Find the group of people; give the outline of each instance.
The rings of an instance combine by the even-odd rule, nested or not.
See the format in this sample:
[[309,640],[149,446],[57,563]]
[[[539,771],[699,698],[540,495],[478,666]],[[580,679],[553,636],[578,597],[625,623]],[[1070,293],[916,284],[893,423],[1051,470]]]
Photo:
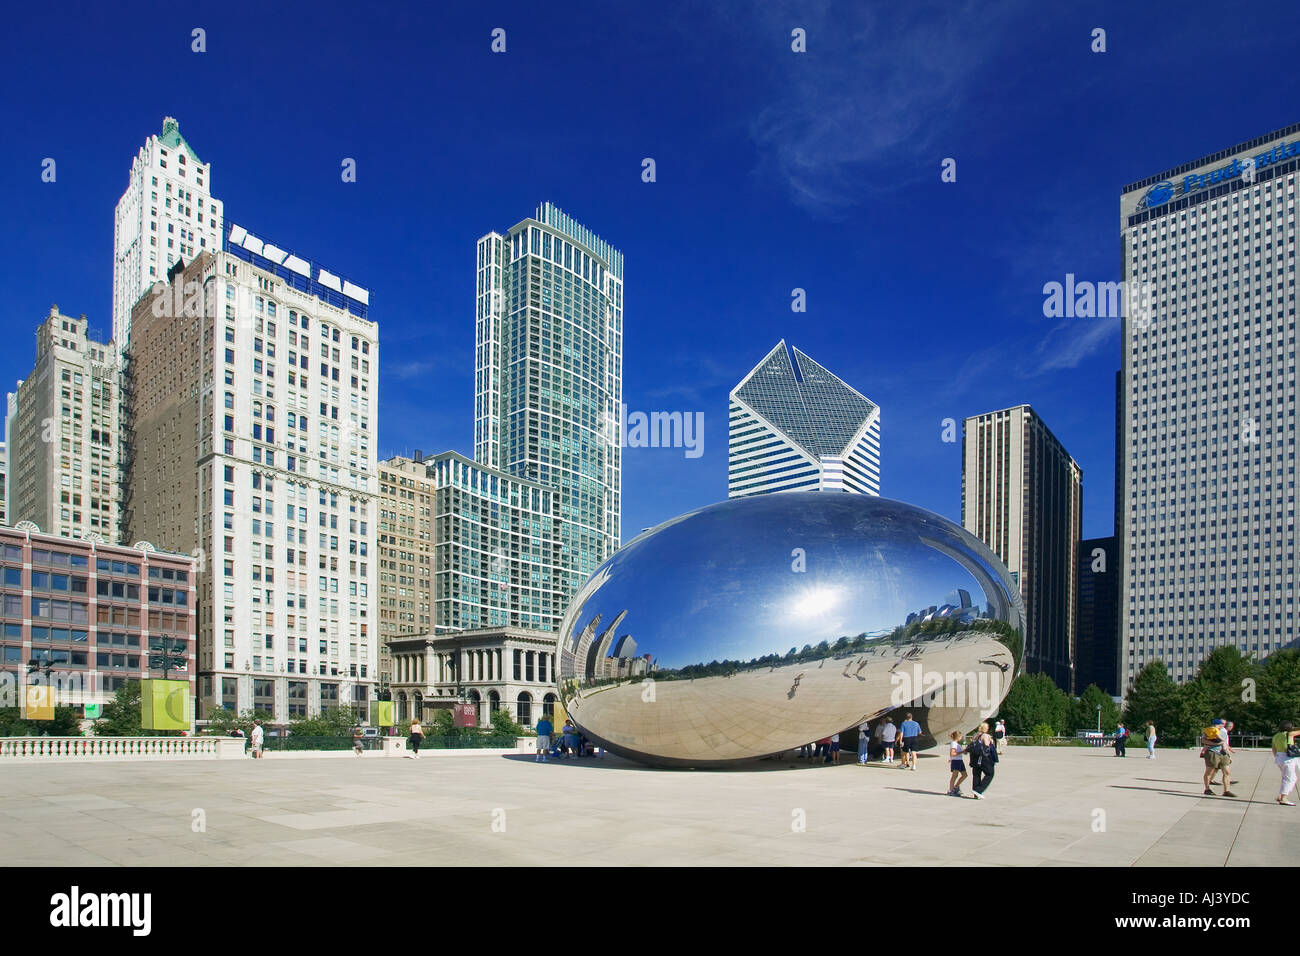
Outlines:
[[[1113,743],[1114,752],[1117,757],[1127,757],[1126,751],[1128,739],[1131,735],[1129,729],[1121,722],[1117,727]],[[1157,738],[1157,733],[1154,723],[1149,720],[1144,724],[1143,733],[1148,754],[1148,759],[1155,759],[1155,749]]]
[[554,756],[558,759],[571,759],[595,754],[596,750],[572,722],[567,719],[558,735],[554,735],[554,726],[551,720],[544,716],[535,726],[537,737],[537,762],[547,762],[550,756]]
[[[950,777],[948,795],[962,798],[961,786],[969,775],[972,779],[972,798],[983,799],[994,776],[996,765],[999,761],[999,752],[1006,735],[1004,723],[998,721],[998,728],[991,735],[988,722],[982,722],[968,744],[963,745],[960,731],[951,731],[949,745]],[[969,758],[971,772],[967,773],[963,757]]]
[[[962,797],[961,785],[972,776],[972,797],[982,799],[993,778],[999,758],[1007,743],[1006,723],[999,719],[991,730],[987,722],[981,723],[969,743],[963,743],[963,735],[956,730],[949,735],[949,766],[951,772],[947,794]],[[893,765],[905,770],[916,771],[922,728],[912,713],[906,713],[901,723],[895,724],[891,716],[886,716],[874,724],[867,720],[858,726],[858,764],[864,766],[874,758],[886,765]],[[840,735],[836,733],[799,747],[799,757],[822,760],[828,764],[839,764]],[[967,759],[970,763],[970,772],[966,768]]]

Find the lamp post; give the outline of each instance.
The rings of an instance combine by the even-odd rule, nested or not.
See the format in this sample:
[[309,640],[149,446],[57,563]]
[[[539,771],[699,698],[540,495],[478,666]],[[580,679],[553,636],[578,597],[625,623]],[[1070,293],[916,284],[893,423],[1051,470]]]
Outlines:
[[1102,705],[1098,703],[1097,708],[1098,720],[1097,729],[1100,734],[1101,728],[1101,719]]

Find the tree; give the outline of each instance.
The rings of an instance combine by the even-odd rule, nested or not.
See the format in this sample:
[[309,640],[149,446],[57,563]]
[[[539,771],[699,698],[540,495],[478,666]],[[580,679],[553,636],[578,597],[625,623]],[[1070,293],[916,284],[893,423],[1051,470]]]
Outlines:
[[102,718],[95,723],[94,732],[96,736],[138,736],[143,734],[141,723],[141,688],[139,680],[129,680],[119,687],[113,699],[104,706]]
[[246,736],[250,735],[255,721],[260,719],[265,726],[272,721],[273,715],[263,710],[247,709],[237,715],[234,711],[223,708],[217,708],[209,713],[206,732],[213,735],[228,736],[234,729],[240,729]]
[[1047,674],[1022,674],[1014,680],[999,710],[999,715],[1006,721],[1008,733],[1013,735],[1029,733],[1035,725],[1045,724],[1051,727],[1064,727],[1071,701],[1068,695],[1057,687]]
[[1069,734],[1081,730],[1096,730],[1098,722],[1098,706],[1101,707],[1100,723],[1103,731],[1114,728],[1120,720],[1120,710],[1111,697],[1094,684],[1088,686],[1081,696],[1071,703],[1069,719],[1063,729]]
[[1291,721],[1300,727],[1300,650],[1287,649],[1273,652],[1264,662],[1258,673],[1257,703],[1257,723],[1263,725],[1256,729],[1263,731],[1274,731],[1282,721]]
[[1194,738],[1193,722],[1189,716],[1185,694],[1171,678],[1163,660],[1153,660],[1143,667],[1131,684],[1127,697],[1124,721],[1129,728],[1141,728],[1147,720],[1154,722],[1159,738],[1171,744],[1188,745]]
[[296,736],[331,737],[350,737],[359,720],[354,708],[349,706],[322,709],[320,714],[292,721],[290,725],[291,733]]
[[44,734],[51,736],[81,736],[81,715],[80,708],[64,705],[55,707],[53,718],[46,720],[22,719],[19,708],[0,708],[0,737],[11,736],[39,736]]
[[491,713],[492,732],[494,736],[507,737],[519,737],[524,736],[529,732],[512,717],[508,707],[502,706]]
[[1216,648],[1204,658],[1194,680],[1185,685],[1184,691],[1189,717],[1195,726],[1204,726],[1217,716],[1234,722],[1243,730],[1258,722],[1257,708],[1245,700],[1244,690],[1254,676],[1256,668],[1249,655],[1244,655],[1234,644]]

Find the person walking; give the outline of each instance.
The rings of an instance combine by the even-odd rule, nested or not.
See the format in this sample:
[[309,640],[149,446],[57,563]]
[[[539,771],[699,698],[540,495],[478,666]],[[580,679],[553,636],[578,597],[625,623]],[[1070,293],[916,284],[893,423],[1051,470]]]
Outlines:
[[[1230,735],[1235,727],[1235,722],[1228,720],[1224,720],[1220,729],[1220,738],[1224,746],[1224,750],[1229,754],[1233,753],[1230,744]],[[1215,777],[1219,771],[1211,772],[1209,780],[1210,785],[1213,785]]]
[[840,736],[838,732],[832,735],[830,739],[830,752],[827,758],[827,763],[833,763],[838,765],[840,756]]
[[1230,789],[1230,766],[1232,759],[1230,746],[1227,741],[1227,733],[1224,727],[1224,721],[1217,717],[1208,728],[1204,728],[1201,741],[1203,745],[1203,753],[1206,770],[1203,775],[1204,795],[1214,795],[1211,785],[1216,772],[1222,771],[1223,797],[1236,797]]
[[1117,728],[1114,739],[1114,750],[1117,757],[1126,757],[1126,744],[1128,735],[1128,731],[1124,724],[1120,723]]
[[361,725],[356,725],[353,731],[353,744],[354,752],[357,756],[361,756],[363,752],[363,731]]
[[961,742],[961,732],[953,730],[949,735],[950,783],[947,793],[952,796],[961,797],[961,784],[966,780],[968,776],[962,756],[964,748]]
[[971,766],[973,797],[977,799],[985,799],[985,793],[993,778],[998,757],[995,741],[989,733],[989,725],[985,721],[979,725],[975,738],[967,748],[971,756]]
[[536,724],[535,731],[537,735],[537,762],[547,762],[549,750],[551,746],[551,735],[553,731],[553,725],[549,718],[544,715]]
[[419,755],[419,750],[423,737],[422,725],[417,717],[412,719],[409,732],[409,751],[408,756],[414,759],[418,759]]
[[996,722],[993,733],[999,755],[1003,754],[1007,745],[1007,736],[1005,724],[1000,717]]
[[1278,805],[1295,806],[1297,804],[1288,798],[1297,785],[1297,777],[1300,770],[1300,746],[1295,742],[1300,733],[1291,721],[1283,721],[1279,726],[1279,731],[1272,738],[1271,747],[1275,762],[1281,773],[1281,782],[1279,794],[1276,799]]
[[916,771],[916,756],[921,729],[921,725],[913,719],[913,714],[908,712],[900,728],[900,735],[902,739],[903,768]]
[[858,726],[858,765],[865,766],[869,758],[870,728],[869,722],[865,721]]
[[1149,720],[1146,723],[1144,733],[1148,755],[1148,759],[1155,759],[1155,749],[1157,738],[1156,728],[1153,722]]
[[897,728],[891,718],[886,718],[886,722],[882,730],[882,742],[884,749],[884,763],[891,765],[894,761],[895,742],[897,735]]
[[263,747],[264,743],[264,730],[261,724],[260,720],[255,720],[251,735],[252,756],[256,759],[262,758]]
[[872,733],[872,747],[883,762],[884,757],[884,746],[883,737],[885,721],[878,721]]

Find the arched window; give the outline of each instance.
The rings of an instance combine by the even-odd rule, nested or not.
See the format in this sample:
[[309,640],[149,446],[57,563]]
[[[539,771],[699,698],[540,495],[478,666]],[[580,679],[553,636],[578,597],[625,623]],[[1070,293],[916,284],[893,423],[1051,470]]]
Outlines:
[[554,716],[554,705],[557,699],[555,694],[549,693],[544,697],[542,710],[545,718],[553,720]]
[[527,727],[532,726],[532,717],[531,710],[532,698],[530,694],[526,692],[522,692],[518,695],[517,702],[517,721],[522,725]]

